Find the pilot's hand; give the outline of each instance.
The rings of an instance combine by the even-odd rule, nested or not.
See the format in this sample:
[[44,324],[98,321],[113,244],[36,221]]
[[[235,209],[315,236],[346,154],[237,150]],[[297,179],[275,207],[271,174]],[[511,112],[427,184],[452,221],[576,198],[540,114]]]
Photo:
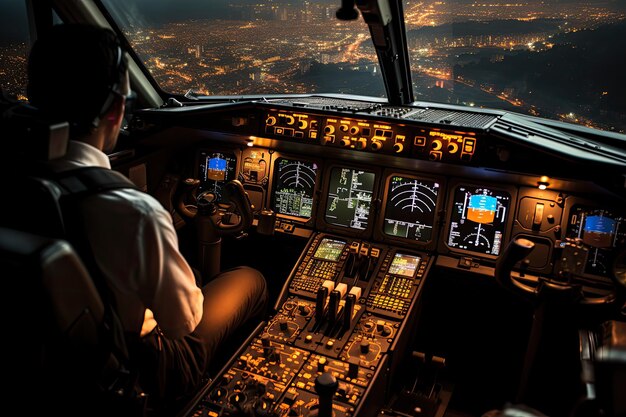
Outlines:
[[140,333],[140,337],[143,337],[150,333],[157,325],[153,312],[149,309],[145,310],[143,325],[142,323],[142,328]]

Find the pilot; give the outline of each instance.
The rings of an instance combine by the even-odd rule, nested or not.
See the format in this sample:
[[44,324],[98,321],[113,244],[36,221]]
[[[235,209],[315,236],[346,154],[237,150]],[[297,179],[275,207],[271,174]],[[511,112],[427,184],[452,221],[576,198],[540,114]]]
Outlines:
[[[98,268],[109,284],[120,318],[127,333],[141,336],[132,350],[132,359],[139,368],[141,385],[151,396],[168,402],[190,395],[200,382],[220,345],[224,345],[237,330],[250,325],[264,314],[267,302],[266,282],[260,272],[248,267],[240,267],[222,273],[199,289],[193,270],[179,251],[177,236],[170,214],[151,196],[136,189],[126,188],[97,193],[83,201],[84,231]],[[62,158],[51,162],[51,168],[57,172],[92,166],[111,168],[107,153],[115,148],[125,110],[125,102],[130,90],[126,58],[115,34],[111,30],[85,25],[57,25],[34,43],[28,61],[28,94],[31,103],[47,116],[70,121],[70,140],[66,155]]]

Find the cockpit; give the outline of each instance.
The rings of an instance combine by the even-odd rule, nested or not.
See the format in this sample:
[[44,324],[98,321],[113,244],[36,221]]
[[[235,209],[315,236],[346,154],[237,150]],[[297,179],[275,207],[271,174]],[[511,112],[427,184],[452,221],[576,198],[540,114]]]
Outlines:
[[[0,47],[0,78],[4,110],[26,105],[24,62],[30,42],[58,23],[84,23],[111,28],[121,38],[137,103],[126,113],[117,148],[108,154],[112,169],[155,198],[171,216],[184,257],[206,279],[237,265],[258,269],[268,282],[270,310],[213,368],[199,388],[174,413],[179,416],[346,417],[568,416],[626,416],[626,206],[626,82],[622,74],[626,58],[626,7],[617,1],[526,1],[514,4],[502,1],[355,1],[182,2],[126,0],[8,1],[4,18],[26,17]],[[19,137],[56,137],[49,125],[45,132],[30,128]],[[6,111],[1,124],[12,127],[14,111]],[[3,219],[2,230],[11,229],[11,219]]]

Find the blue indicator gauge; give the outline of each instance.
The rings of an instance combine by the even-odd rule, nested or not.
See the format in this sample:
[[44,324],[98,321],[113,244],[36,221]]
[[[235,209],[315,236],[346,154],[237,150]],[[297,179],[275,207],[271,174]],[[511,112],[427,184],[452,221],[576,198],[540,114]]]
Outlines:
[[511,198],[510,194],[506,191],[481,187],[467,186],[457,186],[453,195],[453,203],[450,218],[450,225],[448,237],[448,247],[460,249],[480,254],[499,255],[504,237]]
[[606,209],[597,209],[575,205],[570,212],[566,237],[573,239],[579,239],[588,249],[588,256],[584,273],[591,275],[608,276],[618,248],[623,247],[626,239],[626,217]]
[[222,194],[223,185],[227,182],[235,178],[237,160],[234,154],[225,152],[201,152],[199,167],[200,172],[199,178],[201,182],[199,189],[201,194],[208,193],[213,193],[217,202],[222,202],[223,198]]

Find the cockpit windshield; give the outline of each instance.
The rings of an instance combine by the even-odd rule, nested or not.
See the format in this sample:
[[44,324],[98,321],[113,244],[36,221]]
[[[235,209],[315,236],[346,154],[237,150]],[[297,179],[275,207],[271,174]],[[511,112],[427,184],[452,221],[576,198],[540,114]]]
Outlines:
[[228,1],[224,0],[175,2],[167,0],[146,1],[140,0],[103,0],[105,5],[162,89],[175,94],[214,95],[231,95],[309,93],[319,92],[330,93],[364,94],[381,97],[385,95],[383,80],[379,71],[376,53],[372,45],[367,25],[361,20],[346,22],[339,21],[334,17],[338,4],[334,1],[252,1],[248,0]]
[[[509,111],[621,133],[626,132],[626,23],[626,2],[621,0],[403,0],[402,5],[413,97],[418,103],[441,103]],[[335,13],[342,3],[337,0],[281,0],[263,1],[241,0],[189,0],[181,3],[168,0],[99,0],[101,5],[126,37],[157,86],[165,93],[197,98],[232,96],[314,93],[341,93],[386,98],[388,93],[369,28],[362,17],[352,21],[337,20]],[[3,35],[0,53],[0,80],[6,92],[14,92],[25,100],[24,91],[18,88],[25,75],[14,72],[24,67],[27,38],[14,41]],[[10,16],[18,0],[11,0],[0,5],[0,14]]]

